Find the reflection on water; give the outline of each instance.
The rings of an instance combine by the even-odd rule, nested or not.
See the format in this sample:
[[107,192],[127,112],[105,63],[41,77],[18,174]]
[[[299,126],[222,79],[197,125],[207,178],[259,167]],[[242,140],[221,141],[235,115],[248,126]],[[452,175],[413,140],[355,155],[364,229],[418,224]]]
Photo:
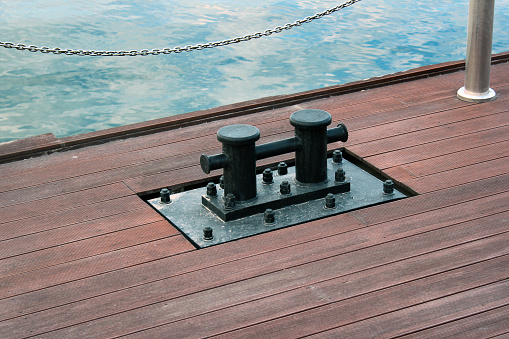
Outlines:
[[[332,15],[283,33],[235,45],[196,52],[157,56],[112,58],[46,55],[5,49],[0,49],[0,142],[51,132],[58,137],[88,132],[267,96],[292,93],[334,85],[445,61],[465,59],[468,0],[419,1],[411,0],[365,0],[353,6]],[[184,2],[173,0],[145,1],[83,0],[0,0],[0,40],[34,45],[77,49],[112,50],[149,49],[197,44],[248,34],[294,21],[337,5],[338,1],[275,1],[189,0]],[[497,0],[493,52],[506,51],[509,44],[509,0]]]

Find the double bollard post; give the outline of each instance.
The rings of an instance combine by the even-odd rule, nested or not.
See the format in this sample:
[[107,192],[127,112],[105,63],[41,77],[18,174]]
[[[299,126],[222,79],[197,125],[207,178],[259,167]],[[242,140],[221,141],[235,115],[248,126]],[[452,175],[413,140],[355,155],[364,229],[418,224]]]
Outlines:
[[[206,247],[334,215],[367,206],[405,198],[404,194],[397,190],[391,180],[383,181],[342,156],[344,152],[328,143],[348,140],[348,132],[344,123],[327,130],[332,121],[330,114],[322,110],[310,109],[295,112],[290,117],[290,123],[294,130],[293,137],[257,145],[260,135],[258,128],[250,125],[231,125],[220,128],[216,136],[222,144],[222,153],[199,158],[204,173],[222,169],[222,177],[217,181],[208,182],[207,186],[176,193],[171,200],[168,189],[161,190],[161,197],[150,200],[151,205],[159,211],[199,247]],[[257,166],[257,160],[278,156],[274,165]],[[287,155],[288,164],[279,156],[290,152],[295,152],[295,161],[292,155]],[[330,159],[328,149],[334,150]]]
[[315,184],[327,181],[327,144],[338,141],[347,141],[348,137],[347,127],[342,123],[336,127],[327,130],[327,126],[331,124],[332,120],[331,115],[326,111],[314,109],[307,109],[294,112],[290,118],[290,123],[295,129],[295,137],[260,145],[254,144],[261,137],[258,128],[248,125],[232,125],[221,128],[217,133],[217,138],[222,144],[223,153],[210,156],[202,155],[200,159],[201,168],[206,174],[213,170],[223,168],[224,188],[224,196],[233,195],[237,201],[248,201],[256,198],[257,194],[256,177],[256,161],[262,159],[295,151],[295,179],[298,184]]

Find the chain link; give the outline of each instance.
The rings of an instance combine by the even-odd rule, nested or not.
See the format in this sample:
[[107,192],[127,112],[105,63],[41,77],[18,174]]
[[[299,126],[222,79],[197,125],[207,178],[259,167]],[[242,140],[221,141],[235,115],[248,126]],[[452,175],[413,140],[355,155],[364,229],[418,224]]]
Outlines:
[[167,54],[186,52],[229,45],[263,37],[282,32],[323,17],[343,9],[361,1],[362,0],[350,0],[342,4],[324,11],[297,21],[260,32],[255,33],[216,42],[209,42],[204,44],[190,45],[184,47],[180,47],[146,50],[148,49],[124,51],[126,50],[114,51],[105,51],[62,49],[57,47],[53,48],[45,47],[38,47],[33,45],[15,44],[11,42],[4,42],[0,41],[0,47],[35,52],[70,55],[85,56],[141,56]]

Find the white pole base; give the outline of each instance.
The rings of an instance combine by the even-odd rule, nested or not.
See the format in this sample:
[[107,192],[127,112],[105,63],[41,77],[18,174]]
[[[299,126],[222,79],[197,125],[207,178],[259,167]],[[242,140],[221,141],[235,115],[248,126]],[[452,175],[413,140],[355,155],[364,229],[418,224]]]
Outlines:
[[469,92],[465,90],[465,87],[461,87],[457,92],[457,97],[461,100],[469,102],[473,102],[478,103],[486,102],[494,100],[496,97],[496,92],[491,88],[489,88],[488,92],[482,93],[477,93]]

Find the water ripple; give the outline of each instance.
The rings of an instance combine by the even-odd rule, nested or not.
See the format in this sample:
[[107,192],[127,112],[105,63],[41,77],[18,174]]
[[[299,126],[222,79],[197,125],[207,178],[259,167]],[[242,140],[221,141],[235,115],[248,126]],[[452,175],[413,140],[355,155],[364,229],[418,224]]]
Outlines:
[[[362,1],[354,6],[317,21],[271,37],[211,50],[158,57],[114,58],[69,57],[21,52],[13,50],[0,50],[0,142],[50,132],[59,137],[93,131],[267,96],[292,93],[378,76],[428,64],[463,59],[465,55],[468,0],[419,1],[403,0]],[[311,15],[337,5],[337,1],[323,0],[282,1],[278,0],[256,1],[183,1],[44,0],[0,1],[0,40],[76,49],[119,50],[162,48],[215,41],[264,30]],[[509,44],[509,0],[497,0],[493,52],[506,51]]]

